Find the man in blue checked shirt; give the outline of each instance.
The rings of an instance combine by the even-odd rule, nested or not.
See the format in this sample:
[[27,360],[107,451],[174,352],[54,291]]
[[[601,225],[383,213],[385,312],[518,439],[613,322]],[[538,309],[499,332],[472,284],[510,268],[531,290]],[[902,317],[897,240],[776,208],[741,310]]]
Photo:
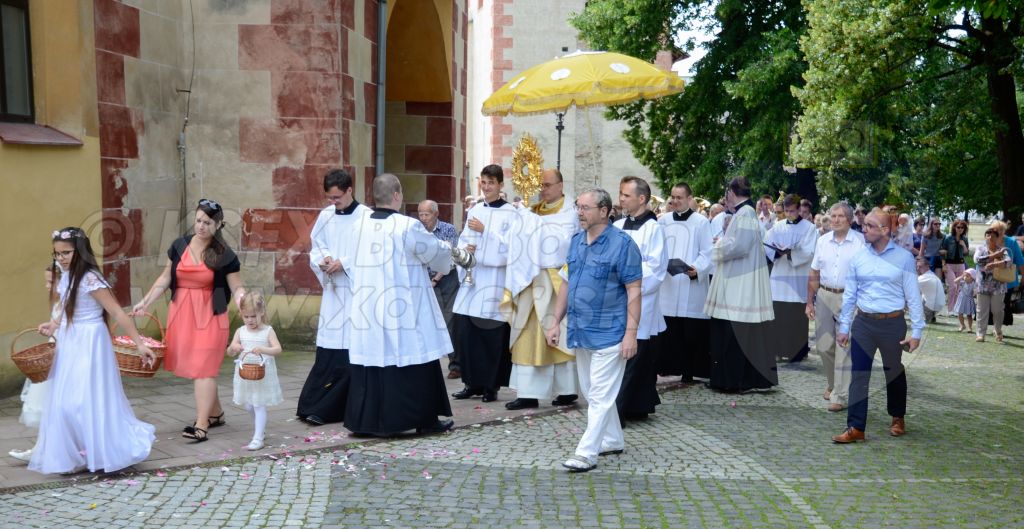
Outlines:
[[[851,341],[852,377],[849,393],[849,405],[846,431],[831,438],[836,443],[845,444],[864,440],[868,405],[868,393],[872,363],[876,350],[880,350],[887,383],[887,410],[892,419],[889,431],[892,436],[903,436],[906,431],[904,419],[906,408],[907,384],[901,351],[912,352],[918,348],[925,324],[921,296],[918,285],[914,256],[891,240],[889,216],[876,208],[865,219],[862,225],[866,246],[853,256],[849,266],[836,341],[845,348]],[[909,309],[911,322],[911,337],[906,337],[905,307]],[[859,313],[854,321],[854,309]]]
[[[452,311],[459,286],[457,269],[453,266],[448,275],[428,270],[433,288],[442,312],[445,323],[450,336],[453,336]],[[439,220],[439,213],[438,204],[432,200],[424,200],[418,204],[417,215],[427,231],[433,233],[437,239],[447,242],[452,247],[457,245],[458,234],[452,224]],[[454,352],[449,354],[448,379],[457,379],[461,377],[459,361]]]
[[549,345],[559,344],[560,322],[567,314],[567,346],[575,351],[581,393],[589,404],[587,412],[587,426],[573,456],[562,464],[572,472],[585,472],[597,467],[597,456],[623,453],[624,438],[616,407],[616,398],[620,389],[627,360],[637,353],[637,334],[641,312],[642,255],[632,237],[608,223],[612,206],[610,194],[602,189],[592,189],[581,194],[576,201],[578,219],[583,230],[571,238],[566,264],[560,274],[563,280],[554,309],[554,321],[549,325],[546,335]]

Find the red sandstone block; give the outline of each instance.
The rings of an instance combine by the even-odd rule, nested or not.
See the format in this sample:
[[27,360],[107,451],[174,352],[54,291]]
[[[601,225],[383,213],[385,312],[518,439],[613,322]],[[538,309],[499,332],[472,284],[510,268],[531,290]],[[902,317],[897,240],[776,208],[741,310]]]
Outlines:
[[338,72],[341,65],[338,31],[334,27],[328,26],[298,25],[239,25],[239,67],[243,70],[300,71]]
[[125,105],[125,88],[124,55],[112,53],[96,49],[97,101],[102,102]]
[[[355,0],[340,0],[338,8],[339,12],[338,18],[341,25],[346,28],[353,31],[355,28]],[[375,5],[373,9],[377,9]],[[363,9],[369,8],[368,6]]]
[[104,277],[110,285],[113,294],[121,306],[129,306],[132,304],[131,295],[131,263],[127,260],[121,261],[105,262],[102,267]]
[[340,0],[273,0],[271,4],[271,24],[335,24],[339,22],[341,4]]
[[439,203],[450,203],[454,202],[455,192],[455,178],[449,175],[426,175],[426,198],[433,200]]
[[275,102],[276,114],[281,117],[336,118],[343,114],[343,85],[340,74],[316,72],[273,72],[271,76],[272,84],[272,95]]
[[450,174],[452,169],[452,151],[451,147],[426,146],[405,146],[405,165],[406,171],[423,173],[428,174]]
[[446,117],[428,117],[426,120],[426,145],[451,146],[453,139],[453,122],[452,118]]
[[119,208],[123,206],[123,202],[128,190],[127,180],[122,177],[121,171],[128,167],[128,160],[116,158],[101,158],[100,162],[101,174],[101,203],[103,208]]
[[141,246],[143,235],[142,211],[138,209],[129,209],[126,215],[122,209],[104,209],[101,216],[101,227],[104,244],[102,254],[104,260],[111,260],[121,258],[137,257],[141,255]]
[[309,265],[309,253],[287,251],[275,253],[275,268],[274,272],[275,286],[274,292],[278,295],[301,295],[319,294],[322,290]]
[[452,103],[448,102],[413,102],[411,101],[406,103],[406,114],[412,116],[452,116]]
[[101,157],[122,158],[138,158],[138,133],[142,132],[142,117],[128,107],[99,102],[98,107],[100,142],[100,153]]
[[272,179],[275,200],[278,207],[322,208],[327,206],[322,185],[324,175],[335,166],[325,165],[308,165],[301,168],[287,167],[278,167],[273,170]]
[[93,5],[95,46],[97,50],[104,50],[138,58],[140,54],[140,34],[139,13],[138,9],[114,0],[94,0]]
[[242,236],[241,249],[249,251],[256,250],[292,250],[298,252],[308,252],[310,245],[310,232],[319,212],[319,207],[309,209],[294,209],[284,210],[248,209],[243,212],[242,219]]
[[438,204],[439,219],[449,223],[453,222],[453,204]]
[[269,163],[281,165],[288,162],[315,165],[336,165],[342,162],[342,132],[337,129],[337,119],[296,119],[239,118],[240,159],[244,162]]
[[342,83],[341,96],[341,107],[342,111],[341,116],[347,120],[354,120],[356,116],[356,100],[355,81],[351,76],[343,74],[341,78]]
[[460,139],[459,146],[463,149],[467,149],[467,127],[465,123],[460,123]]
[[496,123],[493,127],[494,134],[502,135],[506,135],[511,134],[515,131],[511,124],[503,123]]
[[[379,5],[377,0],[365,0],[364,13],[364,20],[365,34],[366,38],[375,44],[379,42],[378,33],[378,26],[379,20],[378,13]],[[376,57],[376,51],[373,56]],[[373,76],[376,80],[376,75]],[[352,28],[355,29],[353,24]]]

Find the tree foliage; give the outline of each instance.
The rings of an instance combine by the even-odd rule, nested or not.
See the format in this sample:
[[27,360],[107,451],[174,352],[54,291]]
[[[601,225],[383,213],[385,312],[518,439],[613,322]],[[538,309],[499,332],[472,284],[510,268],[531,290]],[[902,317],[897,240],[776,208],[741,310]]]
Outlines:
[[671,45],[671,37],[681,30],[714,28],[716,37],[704,58],[696,66],[695,77],[682,94],[653,101],[610,108],[608,117],[626,120],[630,127],[625,135],[638,159],[652,170],[663,189],[681,181],[687,181],[697,194],[714,200],[721,196],[725,180],[734,175],[749,176],[759,192],[796,188],[796,179],[782,170],[789,130],[800,106],[788,87],[802,83],[801,75],[805,68],[798,44],[805,25],[799,0],[593,0],[571,20],[591,47],[621,52],[652,61],[657,51]]
[[1001,211],[1016,218],[1024,207],[1024,136],[1021,132],[1017,87],[1024,74],[1023,5],[1017,0],[802,0],[592,0],[571,20],[591,47],[618,51],[649,60],[682,29],[713,28],[715,38],[695,68],[695,76],[682,95],[610,109],[609,117],[628,121],[626,136],[638,159],[658,175],[662,187],[686,180],[698,194],[715,199],[728,176],[749,176],[759,192],[796,189],[796,178],[782,171],[784,163],[816,170],[818,190],[830,200],[845,199],[864,204],[894,203],[919,211],[950,213]]

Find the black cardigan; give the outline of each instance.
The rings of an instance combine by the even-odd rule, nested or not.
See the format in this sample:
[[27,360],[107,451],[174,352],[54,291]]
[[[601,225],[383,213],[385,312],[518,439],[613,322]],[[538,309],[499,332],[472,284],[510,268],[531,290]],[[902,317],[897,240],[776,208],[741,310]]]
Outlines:
[[[240,262],[235,253],[229,247],[225,247],[225,251],[217,267],[214,271],[213,296],[213,314],[218,315],[226,312],[228,303],[231,298],[231,292],[227,280],[227,275],[240,271]],[[171,261],[171,279],[169,288],[171,292],[171,299],[174,299],[176,288],[176,273],[177,267],[185,250],[193,236],[189,235],[176,239],[166,253]]]

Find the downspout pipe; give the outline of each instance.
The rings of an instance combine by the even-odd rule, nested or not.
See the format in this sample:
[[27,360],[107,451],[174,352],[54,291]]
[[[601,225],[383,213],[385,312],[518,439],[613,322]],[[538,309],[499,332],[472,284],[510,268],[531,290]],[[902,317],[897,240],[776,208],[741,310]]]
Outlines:
[[384,173],[386,140],[385,131],[386,95],[386,60],[387,54],[386,49],[387,33],[387,0],[378,0],[378,51],[377,55],[378,67],[376,115],[376,175]]

